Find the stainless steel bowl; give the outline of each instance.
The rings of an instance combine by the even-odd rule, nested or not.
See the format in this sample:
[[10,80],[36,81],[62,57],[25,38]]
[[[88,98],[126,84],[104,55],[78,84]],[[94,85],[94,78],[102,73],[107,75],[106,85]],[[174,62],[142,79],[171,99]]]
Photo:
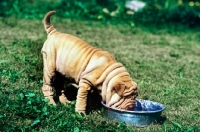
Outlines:
[[155,123],[159,122],[161,115],[161,114],[165,107],[161,104],[160,103],[148,100],[137,99],[136,102],[136,106],[133,110],[133,111],[120,110],[115,108],[113,108],[106,106],[104,102],[101,102],[104,107],[105,107],[104,114],[107,118],[112,119],[116,119],[118,120],[137,127],[144,127],[151,124],[155,124]]

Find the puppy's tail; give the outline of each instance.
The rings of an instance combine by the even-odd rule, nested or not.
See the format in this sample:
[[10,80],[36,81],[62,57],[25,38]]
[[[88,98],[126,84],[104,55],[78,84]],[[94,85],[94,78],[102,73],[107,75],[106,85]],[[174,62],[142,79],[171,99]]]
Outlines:
[[52,33],[56,31],[56,29],[51,25],[50,20],[51,15],[52,15],[56,13],[56,11],[49,11],[45,16],[43,21],[44,27],[47,33],[48,34]]

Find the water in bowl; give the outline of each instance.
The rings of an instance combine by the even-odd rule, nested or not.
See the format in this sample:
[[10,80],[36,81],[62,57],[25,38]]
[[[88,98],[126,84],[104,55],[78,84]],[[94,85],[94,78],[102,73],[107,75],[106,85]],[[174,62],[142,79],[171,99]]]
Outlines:
[[146,100],[136,100],[136,107],[132,110],[135,111],[158,111],[163,109],[163,108],[159,103]]

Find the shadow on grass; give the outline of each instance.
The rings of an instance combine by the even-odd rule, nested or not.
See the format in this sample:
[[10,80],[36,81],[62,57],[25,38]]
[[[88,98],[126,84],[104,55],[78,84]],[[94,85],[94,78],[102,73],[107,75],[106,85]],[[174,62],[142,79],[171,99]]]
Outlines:
[[[77,92],[78,94],[78,89],[72,85],[71,84],[71,83],[75,83],[75,81],[73,80],[67,79],[60,74],[61,73],[56,73],[56,75],[53,81],[53,88],[54,86],[56,93],[56,97],[55,95],[54,100],[55,100],[57,104],[59,101],[58,97],[61,95],[61,91],[63,90],[65,91],[64,93],[68,100],[72,101],[76,100]],[[87,113],[88,113],[93,110],[100,109],[102,107],[101,102],[102,99],[100,95],[100,90],[99,92],[96,88],[92,88],[92,90],[88,92],[87,101]]]
[[[77,88],[70,84],[76,82],[73,80],[67,79],[59,73],[57,72],[55,77],[53,81],[53,87],[55,88],[56,94],[55,98],[54,99],[56,102],[57,104],[59,101],[58,97],[62,94],[61,92],[62,90],[66,91],[64,93],[68,100],[72,101],[76,100],[76,97],[78,92],[78,88]],[[88,92],[87,101],[87,109],[86,107],[87,113],[89,113],[94,110],[97,110],[102,108],[101,102],[102,98],[100,94],[100,91],[95,88],[92,88],[92,90]],[[162,125],[166,121],[167,117],[162,115],[159,119],[159,120],[155,121],[158,122],[156,123]]]
[[159,119],[158,121],[157,119],[157,123],[160,125],[163,125],[164,123],[167,119],[168,118],[164,115],[161,115]]

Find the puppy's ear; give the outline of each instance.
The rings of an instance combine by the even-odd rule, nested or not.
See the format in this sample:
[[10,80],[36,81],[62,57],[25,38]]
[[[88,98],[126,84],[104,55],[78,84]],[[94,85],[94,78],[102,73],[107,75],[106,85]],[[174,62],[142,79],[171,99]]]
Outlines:
[[123,84],[116,84],[114,87],[114,88],[116,92],[119,96],[122,96],[125,89],[125,85]]

